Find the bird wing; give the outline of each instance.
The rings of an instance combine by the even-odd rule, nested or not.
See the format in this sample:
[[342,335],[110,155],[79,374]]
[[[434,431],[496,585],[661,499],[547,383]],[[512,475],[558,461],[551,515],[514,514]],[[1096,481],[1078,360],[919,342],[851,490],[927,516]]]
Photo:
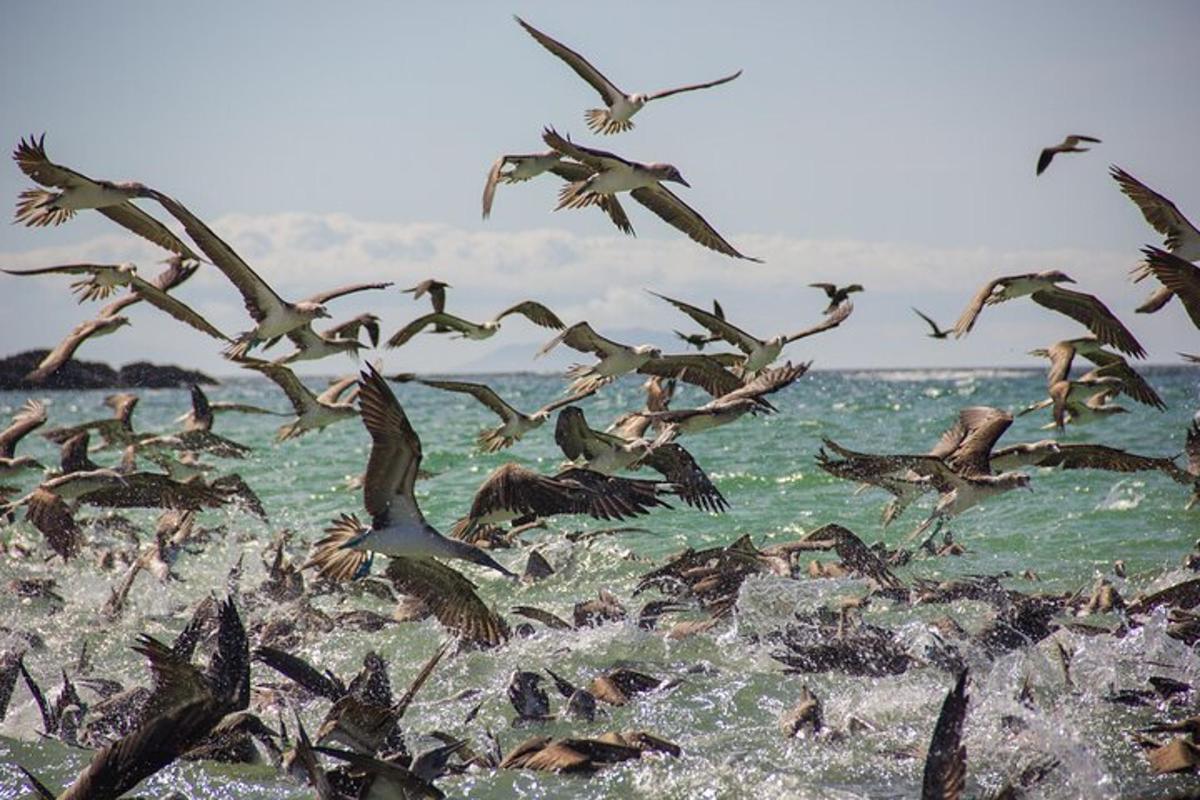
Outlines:
[[559,413],[555,428],[555,441],[568,459],[572,461],[585,460],[592,458],[595,454],[588,446],[591,439],[591,432],[582,409],[574,407],[565,407]]
[[188,429],[210,431],[214,421],[214,415],[212,407],[206,394],[198,384],[191,384],[190,391],[192,406],[192,422]]
[[1147,247],[1142,249],[1147,259],[1147,265],[1164,287],[1171,289],[1180,300],[1195,326],[1200,329],[1200,269],[1183,259],[1159,248]]
[[484,481],[474,495],[469,513],[470,518],[479,519],[495,512],[506,511],[521,516],[531,515],[539,517],[567,513],[587,513],[586,496],[580,487],[537,473],[513,463],[508,463],[494,470]]
[[475,585],[460,573],[432,559],[392,557],[385,573],[398,592],[418,598],[428,607],[440,624],[466,641],[487,647],[502,644],[509,636],[508,624],[481,600],[475,590]]
[[632,167],[633,163],[611,152],[579,145],[560,135],[552,128],[544,128],[543,133],[543,141],[554,150],[591,168],[595,171],[601,171],[623,166]]
[[979,314],[996,287],[1009,280],[1008,276],[991,280],[980,289],[972,298],[967,307],[956,322],[953,329],[956,338],[960,338],[968,333],[972,329]]
[[220,238],[201,220],[176,200],[160,192],[149,190],[149,194],[182,224],[189,235],[214,264],[219,268],[241,293],[247,310],[256,322],[262,322],[273,308],[283,308],[286,304],[277,293],[225,242]]
[[1193,420],[1192,424],[1188,430],[1186,440],[1185,451],[1188,462],[1188,472],[1195,477],[1200,478],[1200,421]]
[[535,324],[544,327],[561,330],[565,325],[548,307],[535,301],[528,300],[517,303],[501,312],[493,319],[498,322],[506,316],[513,314],[521,314]]
[[[502,168],[510,159],[510,155],[502,155],[493,162],[488,172],[482,196],[482,218],[486,220],[490,216],[494,198],[494,193],[500,178]],[[414,294],[414,299],[418,298],[420,294]]]
[[853,311],[853,302],[846,301],[841,303],[831,312],[824,317],[822,321],[815,325],[791,335],[786,338],[785,343],[789,343],[829,330],[838,326],[848,318]]
[[[121,265],[83,263],[78,263],[24,270],[0,270],[8,274],[19,276],[32,276],[48,274],[91,275],[93,280],[75,282],[71,284],[72,290],[77,293],[79,302],[107,298],[116,287],[99,283],[96,278],[103,274],[119,274],[123,271]],[[101,317],[109,314],[101,313]]]
[[502,420],[506,421],[519,417],[521,413],[506,402],[490,387],[483,384],[457,381],[417,379],[422,384],[447,391],[468,394],[475,398],[480,403],[498,415]]
[[807,372],[811,362],[802,363],[794,366],[789,362],[783,366],[762,371],[755,379],[747,383],[738,389],[725,395],[710,403],[708,407],[748,398],[760,399],[766,395],[779,391],[792,383]]
[[1060,467],[1064,469],[1087,469],[1112,471],[1125,473],[1138,471],[1161,470],[1173,476],[1179,470],[1171,459],[1160,457],[1149,457],[1128,452],[1109,446],[1097,444],[1080,444],[1059,442],[1057,447],[1038,460],[1036,465],[1044,467]]
[[360,283],[348,285],[318,293],[306,298],[307,301],[322,305],[332,300],[351,294],[369,290],[382,290],[392,286],[393,282],[375,282],[373,283]]
[[1131,367],[1125,359],[1112,354],[1115,359],[1081,376],[1081,380],[1087,380],[1093,378],[1116,377],[1121,383],[1121,391],[1139,402],[1162,410],[1166,410],[1166,405],[1160,396],[1143,376]]
[[55,372],[64,364],[71,359],[75,351],[89,338],[123,317],[98,317],[78,324],[40,363],[35,371],[26,376],[26,380],[32,383],[39,382]]
[[342,400],[342,395],[350,388],[356,386],[357,381],[355,375],[352,375],[331,381],[327,388],[317,395],[316,399],[318,403],[327,404],[333,404]]
[[672,354],[651,360],[637,370],[641,374],[677,379],[701,387],[714,398],[723,396],[741,387],[741,382],[738,377],[711,358],[702,354]]
[[702,89],[709,88],[729,82],[737,78],[742,74],[742,70],[739,70],[734,73],[724,77],[711,81],[700,83],[687,85],[675,88],[662,90],[645,95],[645,101],[663,98],[675,94]]
[[539,350],[537,355],[541,356],[547,353],[560,343],[578,351],[592,353],[602,359],[624,350],[623,346],[605,338],[596,333],[587,322],[579,322],[565,329]]
[[241,363],[244,368],[255,370],[263,374],[278,385],[284,392],[298,417],[312,411],[318,403],[313,394],[299,379],[291,369],[286,366],[258,360],[243,360]]
[[725,255],[758,263],[763,263],[761,259],[743,255],[725,240],[703,217],[663,185],[657,183],[653,186],[634,189],[631,193],[635,199],[670,225],[685,233],[690,238],[703,246]]
[[939,336],[944,333],[933,319],[928,316],[914,307],[911,309],[932,328],[932,332],[935,336]]
[[383,377],[372,366],[367,365],[360,378],[359,401],[363,422],[372,439],[372,446],[363,483],[364,503],[367,512],[376,520],[386,520],[397,497],[408,506],[402,511],[421,517],[413,496],[413,491],[422,456],[421,442],[394,394]]
[[728,503],[690,453],[680,445],[672,442],[654,448],[642,462],[659,472],[670,482],[676,485],[679,496],[685,503],[700,509],[718,513],[729,507]]
[[327,338],[343,338],[357,340],[360,329],[365,329],[372,347],[378,347],[380,335],[380,321],[378,316],[369,313],[365,313],[326,329],[322,334]]
[[1111,175],[1118,183],[1121,190],[1138,206],[1147,222],[1157,231],[1163,235],[1166,247],[1172,250],[1178,249],[1185,239],[1200,242],[1200,231],[1179,210],[1173,202],[1146,186],[1129,173],[1114,165],[1110,169]]
[[229,341],[229,338],[189,306],[149,282],[134,275],[131,279],[131,288],[143,300],[180,321],[203,333],[223,341]]
[[[1143,357],[1146,353],[1133,335],[1096,296],[1054,286],[1033,292],[1031,298],[1035,302],[1072,318],[1088,327],[1099,340],[1135,357]],[[1200,291],[1196,298],[1200,301]]]
[[39,137],[30,136],[28,140],[23,137],[13,153],[13,158],[22,172],[42,186],[65,189],[99,185],[96,181],[69,168],[57,164],[49,160],[44,147],[44,134]]
[[13,418],[12,423],[0,433],[0,457],[14,458],[16,446],[22,438],[46,423],[48,417],[45,405],[37,400],[29,399]]
[[964,790],[966,777],[966,748],[961,744],[968,703],[968,697],[966,693],[967,673],[965,668],[959,675],[955,686],[945,698],[935,726],[924,768],[923,775],[921,800],[959,800]]
[[724,317],[714,314],[692,305],[654,292],[649,292],[655,296],[668,302],[687,315],[704,328],[748,354],[762,343],[739,328],[727,322]]
[[399,347],[406,343],[427,326],[437,324],[461,332],[465,333],[477,327],[471,322],[443,312],[432,312],[415,319],[394,334],[386,343],[389,348]]
[[115,205],[105,206],[95,210],[135,234],[161,247],[186,259],[200,261],[199,256],[163,224],[130,201],[126,201]]
[[1075,346],[1069,341],[1060,341],[1051,346],[1045,353],[1051,362],[1047,377],[1047,387],[1052,386],[1068,377],[1076,351]]
[[593,388],[576,393],[566,397],[555,400],[545,405],[539,409],[539,413],[552,414],[553,412],[582,400],[595,394],[597,389]]
[[1041,175],[1051,162],[1054,156],[1060,150],[1056,147],[1044,148],[1041,152],[1038,159],[1036,170],[1037,175]]
[[537,41],[550,52],[558,57],[598,92],[605,103],[611,106],[624,97],[624,93],[609,81],[605,76],[578,53],[533,27],[520,18],[515,16],[516,21]]
[[990,463],[991,451],[995,443],[1014,421],[1012,415],[1006,411],[985,406],[963,408],[958,416],[964,430],[962,439],[949,455],[942,457],[950,466],[966,476],[986,475],[991,474]]

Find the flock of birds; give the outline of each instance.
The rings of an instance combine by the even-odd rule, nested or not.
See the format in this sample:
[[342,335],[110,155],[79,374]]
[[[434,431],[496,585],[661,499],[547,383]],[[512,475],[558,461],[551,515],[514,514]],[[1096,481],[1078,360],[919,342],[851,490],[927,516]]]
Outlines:
[[[132,264],[69,264],[7,273],[26,276],[68,275],[80,301],[111,300],[94,319],[80,324],[26,379],[37,385],[66,363],[84,341],[129,325],[124,309],[145,302],[219,343],[227,359],[278,384],[295,412],[277,431],[281,441],[360,417],[372,443],[361,484],[366,521],[349,512],[334,520],[302,566],[287,558],[285,536],[273,543],[264,584],[242,588],[237,565],[227,600],[204,599],[172,645],[143,635],[135,647],[149,662],[153,685],[129,689],[94,675],[84,656],[51,703],[26,669],[23,653],[4,653],[0,663],[0,720],[21,675],[41,710],[43,734],[99,750],[62,798],[117,797],[178,757],[242,760],[262,750],[323,797],[441,797],[433,782],[448,772],[491,767],[586,771],[633,758],[678,756],[680,747],[645,730],[566,738],[534,736],[506,753],[439,732],[440,746],[415,755],[406,748],[400,724],[413,697],[451,648],[439,648],[401,698],[393,698],[383,660],[371,653],[360,674],[348,682],[290,652],[312,626],[335,624],[373,630],[387,623],[366,615],[331,622],[308,603],[318,593],[366,592],[400,602],[395,618],[434,617],[462,647],[497,647],[540,624],[554,632],[622,620],[626,609],[611,592],[577,604],[573,621],[528,605],[512,610],[526,621],[514,625],[483,601],[470,580],[445,562],[465,561],[513,580],[544,580],[554,569],[535,551],[520,577],[492,555],[550,516],[581,515],[616,522],[670,508],[671,499],[713,515],[731,506],[684,441],[716,427],[777,411],[770,398],[804,376],[810,363],[778,363],[788,345],[846,323],[861,285],[814,284],[830,301],[821,319],[803,330],[761,338],[732,323],[716,301],[711,310],[655,294],[703,330],[678,334],[687,352],[613,342],[583,320],[569,325],[535,299],[518,302],[479,323],[446,312],[447,283],[432,278],[404,290],[432,307],[386,340],[387,348],[406,347],[422,330],[479,341],[495,336],[510,316],[556,332],[538,355],[562,345],[594,358],[571,369],[565,396],[527,414],[486,384],[393,375],[370,363],[317,395],[296,376],[291,365],[380,345],[380,318],[367,312],[318,330],[335,299],[391,288],[391,283],[355,283],[296,301],[284,300],[233,248],[173,196],[139,183],[96,180],[49,160],[41,137],[21,141],[13,154],[18,167],[40,186],[21,193],[16,218],[29,226],[57,225],[92,209],[173,254],[165,271],[147,281]],[[925,494],[937,495],[930,513],[896,549],[868,544],[840,524],[825,525],[795,541],[759,549],[746,536],[727,546],[687,552],[642,577],[637,592],[656,588],[668,598],[645,603],[636,623],[674,638],[704,633],[732,616],[742,581],[753,574],[803,576],[805,554],[829,550],[840,560],[807,565],[812,577],[858,575],[871,590],[831,611],[798,615],[772,639],[788,671],[886,675],[930,662],[957,675],[931,735],[922,797],[959,798],[965,783],[966,649],[977,645],[992,656],[1038,643],[1057,629],[1056,616],[1083,609],[1108,610],[1123,602],[1106,583],[1088,597],[1024,594],[985,577],[939,584],[894,572],[914,557],[962,552],[946,527],[959,513],[1031,483],[1028,467],[1164,473],[1190,491],[1189,507],[1200,500],[1200,422],[1180,434],[1185,460],[1053,439],[996,447],[1014,417],[1000,408],[967,407],[927,454],[868,453],[825,439],[816,463],[833,476],[890,493],[882,518],[885,527]],[[102,616],[120,616],[138,573],[172,576],[182,554],[205,543],[197,512],[231,503],[266,519],[266,509],[246,481],[201,459],[245,459],[249,448],[212,430],[219,413],[277,413],[213,400],[193,386],[192,407],[176,431],[141,432],[132,423],[136,395],[110,396],[113,417],[45,432],[63,450],[58,471],[16,453],[20,440],[49,422],[45,404],[32,398],[0,435],[0,478],[39,477],[28,492],[5,486],[0,514],[24,513],[57,557],[74,560],[89,546],[80,506],[162,508],[152,543],[129,558]],[[982,287],[950,330],[918,311],[938,339],[968,335],[987,307],[1022,297],[1078,322],[1090,332],[1034,352],[1050,361],[1046,397],[1020,413],[1051,409],[1050,429],[1101,421],[1123,412],[1118,396],[1161,409],[1165,402],[1129,362],[1147,353],[1099,297],[1072,289],[1069,275],[1052,271],[994,278]],[[514,446],[550,422],[567,464],[549,475],[509,462],[489,474],[446,536],[424,518],[415,487],[423,477],[421,442],[388,380],[470,396],[497,415],[499,424],[477,434],[478,449],[491,454]],[[745,258],[663,183],[687,184],[673,165],[636,163],[571,141],[546,128],[547,153],[500,156],[488,174],[482,204],[487,218],[496,188],[550,172],[565,180],[558,208],[601,207],[621,231],[633,232],[617,197],[624,192],[706,248]],[[1146,249],[1136,279],[1155,278],[1162,286],[1138,311],[1154,312],[1176,296],[1200,328],[1200,232],[1169,201],[1115,166],[1112,177],[1166,242]],[[967,595],[996,604],[995,618],[978,634],[947,630],[937,652],[917,660],[888,629],[864,623],[858,613],[875,597],[896,603],[943,602]],[[595,88],[606,104],[585,116],[594,133],[617,134],[650,100],[727,83],[741,75],[649,94],[625,94],[577,53],[518,18],[525,31]],[[618,667],[581,686],[547,670],[568,718],[595,719],[598,702],[619,705],[670,688],[663,679]],[[221,331],[172,293],[200,269],[219,270],[241,295],[253,326],[233,336]],[[1178,639],[1200,641],[1199,591],[1186,584],[1124,603],[1130,620],[1168,605]],[[592,427],[580,403],[623,376],[645,376],[645,403],[601,429]],[[1148,739],[1152,765],[1200,764],[1196,718],[1154,731],[1180,733],[1167,744]],[[541,673],[518,671],[507,691],[519,719],[532,723],[552,716]],[[331,704],[314,743],[296,716],[294,733],[271,729],[259,713],[324,700]],[[785,735],[829,736],[818,701],[807,689],[781,723]],[[1016,797],[1053,772],[1057,764],[1044,761],[1014,778],[999,797]],[[711,398],[691,408],[671,407],[678,383],[696,386]],[[1095,138],[1074,135],[1040,154],[1038,175],[1059,155]],[[12,583],[25,597],[52,597],[52,582],[32,579]],[[154,202],[184,230],[189,243],[133,201]],[[252,662],[286,675],[289,684],[251,683]],[[389,557],[386,584],[370,576],[375,553]],[[121,463],[102,467],[91,456],[109,449],[122,451]],[[270,361],[260,354],[286,338],[295,349]],[[32,552],[15,538],[3,546],[14,560]],[[201,644],[213,651],[204,669],[191,662]],[[668,615],[700,611],[703,616],[661,625]],[[1077,356],[1095,368],[1073,377]],[[87,703],[78,692],[84,686],[102,699]],[[29,774],[40,797],[56,796]],[[644,467],[654,478],[625,476]]]

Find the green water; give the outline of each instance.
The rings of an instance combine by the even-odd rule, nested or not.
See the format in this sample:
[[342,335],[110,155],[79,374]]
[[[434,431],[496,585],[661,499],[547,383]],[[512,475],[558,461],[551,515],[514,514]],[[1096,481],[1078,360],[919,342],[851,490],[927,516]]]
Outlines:
[[[404,719],[411,747],[422,748],[425,732],[439,728],[480,743],[485,728],[495,731],[505,751],[533,733],[585,735],[638,727],[672,740],[683,748],[683,757],[626,763],[585,778],[516,771],[476,771],[438,783],[452,797],[912,797],[920,794],[921,761],[889,753],[926,745],[951,676],[927,665],[887,679],[787,675],[753,636],[783,627],[794,610],[809,610],[865,589],[862,581],[754,578],[743,587],[734,619],[704,635],[673,642],[626,622],[570,633],[540,633],[493,651],[462,653],[442,663]],[[514,604],[540,605],[569,618],[572,604],[608,587],[635,613],[645,597],[631,598],[637,577],[682,548],[725,544],[748,532],[758,545],[787,541],[827,522],[840,522],[868,540],[898,541],[922,519],[928,504],[912,509],[885,534],[878,523],[884,496],[873,491],[860,494],[816,468],[813,457],[823,435],[863,451],[926,451],[963,405],[987,404],[1015,410],[1042,396],[1043,372],[931,371],[882,373],[813,373],[778,397],[779,415],[740,422],[685,441],[731,504],[729,514],[709,515],[680,506],[642,519],[647,530],[572,544],[559,531],[599,527],[587,519],[567,518],[528,535],[558,572],[538,585],[514,585],[467,567],[485,599],[504,613]],[[265,501],[271,524],[232,512],[205,512],[201,522],[228,528],[201,554],[182,554],[176,568],[183,581],[161,585],[143,574],[120,621],[103,624],[96,614],[120,572],[102,572],[88,553],[66,568],[40,544],[31,559],[0,562],[0,580],[39,575],[56,577],[65,607],[0,595],[3,626],[39,632],[46,645],[25,658],[32,672],[51,692],[86,638],[98,672],[131,685],[147,681],[142,661],[129,649],[139,631],[167,638],[183,627],[189,605],[224,586],[224,575],[240,554],[246,555],[245,589],[262,581],[261,554],[274,531],[287,527],[298,534],[291,555],[300,559],[334,513],[361,510],[361,497],[344,485],[364,467],[370,440],[353,420],[281,445],[273,444],[274,417],[219,416],[217,432],[257,448],[248,461],[221,463],[240,472]],[[1200,657],[1165,634],[1162,615],[1121,639],[1055,634],[1075,650],[1075,692],[1065,691],[1052,642],[989,661],[975,653],[968,723],[969,795],[979,795],[1041,756],[1062,762],[1034,797],[1136,797],[1185,785],[1180,778],[1152,778],[1126,734],[1160,713],[1103,702],[1110,688],[1142,687],[1150,674],[1200,681]],[[965,514],[953,526],[967,556],[915,562],[899,574],[932,578],[1033,569],[1041,580],[1010,579],[1008,585],[1030,591],[1066,591],[1088,586],[1123,558],[1129,577],[1113,580],[1124,595],[1186,577],[1178,562],[1200,535],[1200,510],[1184,512],[1187,490],[1160,474],[1033,471],[1034,492],[1014,492]],[[425,467],[437,476],[418,485],[419,502],[432,523],[447,530],[489,470],[510,459],[549,472],[560,462],[549,424],[506,452],[487,457],[472,452],[475,433],[493,422],[488,411],[466,398],[408,385],[396,389],[424,443]],[[618,662],[682,682],[676,689],[612,710],[592,724],[566,721],[515,729],[504,691],[512,670],[549,667],[579,683]],[[1170,406],[1165,414],[1142,407],[1105,425],[1066,432],[1068,441],[1098,441],[1152,455],[1176,455],[1198,401],[1196,369],[1152,369],[1146,374]],[[403,687],[444,636],[432,620],[393,626],[372,634],[343,631],[311,638],[300,651],[317,664],[349,678],[369,648],[389,658],[393,687]],[[0,798],[23,795],[13,763],[28,765],[53,789],[68,784],[89,754],[39,739],[40,721],[28,693],[19,685],[0,731]],[[160,796],[175,788],[191,798],[307,798],[311,792],[266,768],[186,764],[169,768],[140,787],[143,795]],[[781,737],[776,722],[804,684],[822,699],[827,724],[839,728],[851,714],[876,727],[838,743]],[[966,601],[927,609],[896,608],[878,601],[865,618],[896,629],[918,652],[928,619],[948,612],[970,629],[982,623],[984,606]],[[514,405],[530,411],[562,391],[560,378],[509,374],[487,378]],[[183,391],[145,391],[134,418],[137,430],[166,430],[189,403]],[[52,426],[103,416],[103,391],[47,394]],[[629,381],[583,403],[593,428],[642,403],[636,383]],[[286,407],[275,386],[255,381],[232,381],[211,391],[211,397]],[[1000,444],[1043,439],[1044,415],[1018,419]],[[316,598],[326,611],[371,608],[387,615],[392,609],[368,598]],[[450,700],[465,688],[481,688],[487,701],[474,723],[461,721],[478,700]],[[498,552],[499,561],[520,572],[529,552],[528,548]],[[20,449],[51,462],[57,457],[45,442],[29,440]],[[21,522],[2,534],[37,542],[37,533]],[[1034,688],[1033,710],[1016,702],[1024,679]],[[327,703],[302,709],[311,730],[319,723]],[[6,416],[26,398],[0,393],[0,409]],[[256,664],[253,681],[274,681],[277,675]],[[1004,714],[1021,717],[1019,733],[999,723]],[[155,513],[133,511],[127,516],[150,525]],[[680,408],[701,397],[685,392],[673,405]]]

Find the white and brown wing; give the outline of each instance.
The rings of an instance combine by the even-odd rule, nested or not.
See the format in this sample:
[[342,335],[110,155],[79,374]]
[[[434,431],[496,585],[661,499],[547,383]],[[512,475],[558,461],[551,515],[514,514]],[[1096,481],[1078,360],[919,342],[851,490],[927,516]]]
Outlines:
[[239,362],[245,368],[260,372],[278,385],[284,392],[298,417],[312,411],[317,404],[317,400],[311,391],[306,387],[289,367],[259,360],[244,360]]
[[460,573],[432,559],[392,557],[385,573],[398,593],[420,599],[429,609],[442,626],[467,642],[484,647],[499,645],[509,638],[509,628],[504,619],[486,605],[475,591],[475,585]]
[[223,341],[229,341],[229,338],[188,305],[157,287],[153,284],[134,275],[131,279],[131,288],[141,299],[178,320],[203,333]]
[[516,21],[537,41],[550,52],[558,57],[598,92],[605,103],[611,106],[624,97],[624,93],[614,85],[582,56],[570,48],[538,30],[520,18],[515,16]]
[[427,326],[436,325],[465,333],[478,327],[468,321],[443,312],[432,312],[415,319],[395,333],[386,343],[389,348],[399,347],[406,343]]
[[729,504],[691,454],[679,444],[672,442],[656,447],[642,462],[658,472],[671,483],[675,484],[678,495],[687,504],[697,508],[718,514],[728,508]]
[[110,317],[102,316],[80,323],[41,361],[36,369],[25,376],[25,380],[31,383],[39,383],[54,373],[73,356],[74,352],[90,337],[112,332],[122,325],[128,324],[128,319],[122,316]]
[[960,338],[972,330],[978,316],[996,288],[1013,279],[1009,277],[1001,277],[992,280],[987,283],[974,295],[966,308],[955,323],[953,330],[956,338]]
[[955,686],[946,696],[935,726],[923,772],[921,800],[959,800],[965,787],[967,752],[962,740],[969,698],[966,693],[967,671],[963,670],[959,675]]
[[999,437],[1011,426],[1013,419],[1011,414],[1000,409],[983,406],[963,408],[958,416],[962,432],[960,441],[949,454],[940,454],[950,466],[966,476],[991,475],[990,462],[991,451]]
[[728,256],[760,263],[763,260],[744,255],[730,244],[698,213],[663,185],[657,184],[653,186],[634,189],[631,193],[636,200],[670,225],[685,233],[690,238],[705,247]]
[[544,128],[543,133],[543,141],[554,150],[597,171],[607,170],[616,167],[632,167],[633,163],[613,153],[577,144],[561,136],[552,128]]

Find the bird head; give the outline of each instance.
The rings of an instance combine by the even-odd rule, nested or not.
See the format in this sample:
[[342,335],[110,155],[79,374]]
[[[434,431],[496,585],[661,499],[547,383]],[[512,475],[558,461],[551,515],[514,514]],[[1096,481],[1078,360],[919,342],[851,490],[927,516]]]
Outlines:
[[658,163],[648,165],[650,171],[654,173],[659,181],[672,182],[678,183],[690,188],[690,184],[684,179],[677,167],[670,164]]
[[310,320],[324,318],[330,318],[331,316],[327,309],[321,304],[310,301],[301,301],[295,304],[295,309],[303,316]]
[[1042,273],[1041,277],[1054,283],[1077,283],[1069,276],[1060,270],[1053,270]]
[[647,344],[632,347],[632,352],[638,355],[647,355],[652,360],[662,358],[662,353],[661,349]]

